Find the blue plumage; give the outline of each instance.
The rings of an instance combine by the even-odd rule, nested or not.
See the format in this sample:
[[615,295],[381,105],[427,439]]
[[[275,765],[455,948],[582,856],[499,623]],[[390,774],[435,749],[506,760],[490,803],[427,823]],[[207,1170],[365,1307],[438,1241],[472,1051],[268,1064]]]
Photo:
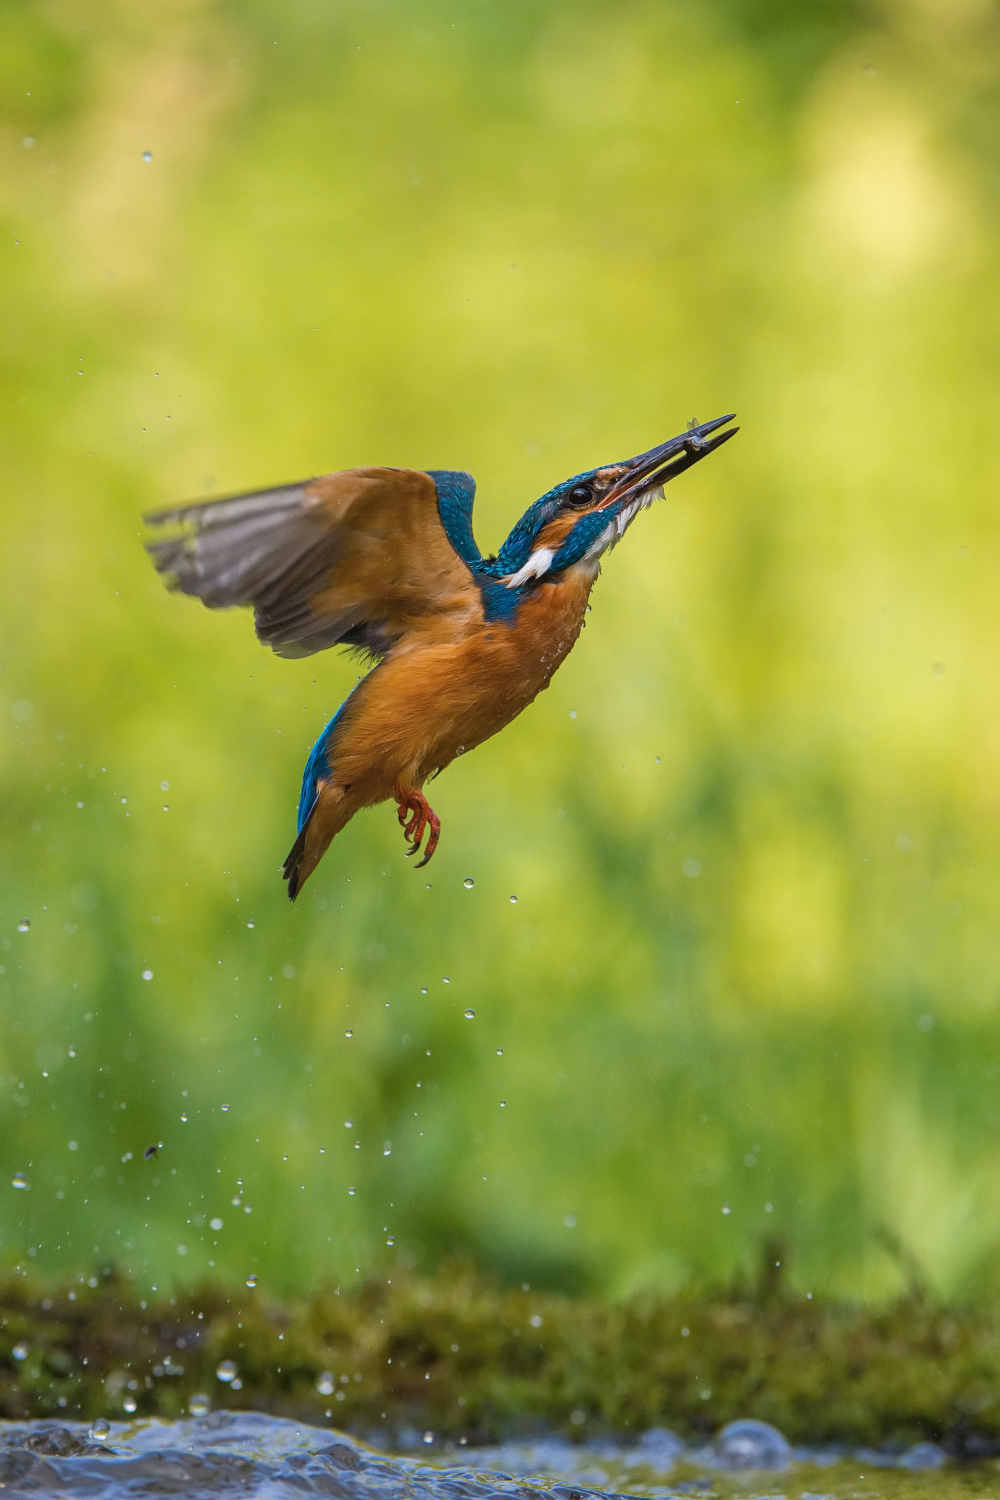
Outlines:
[[465,471],[426,471],[435,484],[441,521],[450,542],[458,554],[473,569],[483,561],[480,550],[475,540],[472,525],[472,515],[476,486],[474,478]]
[[608,507],[605,511],[584,516],[575,526],[553,558],[552,569],[556,571],[570,567],[581,560],[599,538],[616,519],[623,507],[623,503]]
[[317,785],[319,781],[329,779],[332,769],[328,756],[328,749],[336,726],[347,703],[341,705],[337,712],[326,726],[310,752],[304,771],[298,808],[297,828],[300,833],[309,818],[315,804],[318,794]]

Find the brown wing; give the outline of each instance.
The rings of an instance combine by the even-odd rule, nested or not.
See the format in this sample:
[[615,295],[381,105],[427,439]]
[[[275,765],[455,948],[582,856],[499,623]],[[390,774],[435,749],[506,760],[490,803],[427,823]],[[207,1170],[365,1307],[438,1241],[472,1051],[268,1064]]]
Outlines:
[[478,602],[478,590],[470,570],[452,547],[441,521],[435,484],[428,474],[408,470],[375,468],[343,471],[298,484],[152,514],[145,519],[156,531],[146,546],[158,571],[179,591],[199,597],[210,608],[252,605],[258,638],[284,657],[302,657],[342,642],[379,656],[431,614],[468,613]]

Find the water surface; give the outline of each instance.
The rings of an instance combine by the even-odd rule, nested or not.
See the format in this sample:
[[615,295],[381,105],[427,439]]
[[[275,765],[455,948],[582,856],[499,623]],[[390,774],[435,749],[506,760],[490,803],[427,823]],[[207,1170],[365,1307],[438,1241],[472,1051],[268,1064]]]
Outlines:
[[127,1496],[183,1494],[194,1499],[232,1493],[265,1497],[328,1495],[341,1500],[477,1500],[595,1500],[630,1495],[658,1500],[885,1500],[950,1500],[954,1496],[992,1497],[1000,1493],[995,1463],[963,1468],[941,1467],[941,1452],[914,1463],[913,1454],[871,1453],[866,1464],[841,1452],[802,1449],[789,1454],[779,1434],[757,1446],[758,1468],[752,1446],[740,1450],[717,1439],[714,1447],[690,1451],[669,1433],[654,1431],[635,1445],[608,1441],[583,1446],[550,1439],[477,1450],[439,1449],[430,1441],[426,1457],[388,1456],[343,1434],[258,1414],[220,1411],[174,1423],[152,1420],[129,1423],[0,1423],[0,1480],[7,1495],[81,1493],[99,1500],[124,1500]]

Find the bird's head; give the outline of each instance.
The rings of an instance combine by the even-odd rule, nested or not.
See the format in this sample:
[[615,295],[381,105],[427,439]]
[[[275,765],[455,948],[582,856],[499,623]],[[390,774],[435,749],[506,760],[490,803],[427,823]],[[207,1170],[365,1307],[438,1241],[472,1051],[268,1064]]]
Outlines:
[[618,542],[637,514],[662,495],[663,485],[722,445],[740,429],[732,428],[710,437],[732,420],[732,414],[698,425],[692,424],[688,431],[636,457],[579,474],[554,487],[531,506],[512,531],[497,556],[495,570],[509,588],[519,588],[533,580],[553,575],[579,563],[592,563],[595,573],[602,554]]

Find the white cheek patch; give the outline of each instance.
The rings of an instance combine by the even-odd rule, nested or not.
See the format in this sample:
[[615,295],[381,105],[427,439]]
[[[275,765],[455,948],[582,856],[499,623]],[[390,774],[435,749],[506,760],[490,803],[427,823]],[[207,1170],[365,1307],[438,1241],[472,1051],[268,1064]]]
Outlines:
[[507,588],[515,588],[534,578],[539,578],[549,571],[555,554],[551,549],[543,547],[535,550],[521,569],[505,580]]

